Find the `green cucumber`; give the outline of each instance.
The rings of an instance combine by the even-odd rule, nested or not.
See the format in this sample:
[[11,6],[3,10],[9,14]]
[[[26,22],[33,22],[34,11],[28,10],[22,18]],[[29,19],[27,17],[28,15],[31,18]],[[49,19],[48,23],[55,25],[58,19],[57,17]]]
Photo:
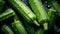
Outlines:
[[9,26],[5,25],[3,25],[1,29],[5,34],[14,34],[14,33]]
[[42,0],[28,0],[31,7],[36,16],[39,23],[42,24],[45,30],[48,29],[48,24],[47,24],[49,20],[49,18],[45,9],[41,1]]
[[0,14],[4,6],[5,2],[6,1],[0,0]]
[[5,13],[0,14],[0,21],[2,21],[9,18],[10,17],[14,16],[15,14],[15,12],[10,8],[8,9],[4,12]]
[[36,20],[36,16],[35,15],[26,4],[19,0],[7,0],[14,9],[16,9],[19,14],[23,17],[25,21],[29,22],[30,24],[34,23],[35,25],[40,26]]
[[27,34],[27,33],[23,25],[20,21],[16,21],[12,23],[12,26],[17,29],[17,30],[19,34]]

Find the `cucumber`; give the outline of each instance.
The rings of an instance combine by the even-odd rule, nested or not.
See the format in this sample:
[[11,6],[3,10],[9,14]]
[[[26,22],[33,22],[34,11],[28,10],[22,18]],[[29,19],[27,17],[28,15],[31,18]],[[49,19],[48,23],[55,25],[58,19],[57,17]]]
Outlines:
[[12,23],[12,25],[16,30],[17,28],[18,33],[21,34],[27,34],[27,33],[24,27],[20,21],[16,21]]
[[47,24],[49,20],[49,18],[45,9],[41,1],[42,0],[28,0],[31,7],[36,16],[39,23],[42,24],[45,30],[48,29],[48,24]]
[[36,16],[35,15],[26,4],[19,0],[7,0],[14,9],[18,11],[17,12],[24,18],[24,20],[31,24],[33,23],[38,26],[40,26],[36,20]]
[[5,4],[5,1],[1,0],[0,1],[0,14]]
[[44,29],[38,28],[40,29],[36,29],[38,30],[34,33],[37,34],[44,34],[45,30],[44,32]]
[[1,29],[5,34],[14,34],[14,33],[9,26],[5,25],[3,25]]
[[14,16],[15,14],[15,12],[10,8],[8,9],[4,12],[5,13],[0,14],[0,21],[2,21],[9,18]]

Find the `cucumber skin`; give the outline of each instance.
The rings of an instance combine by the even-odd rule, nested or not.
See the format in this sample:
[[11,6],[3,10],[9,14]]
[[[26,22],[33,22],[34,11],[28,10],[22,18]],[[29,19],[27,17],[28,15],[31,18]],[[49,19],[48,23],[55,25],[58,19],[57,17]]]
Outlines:
[[43,4],[42,4],[41,0],[28,0],[33,11],[37,17],[37,19],[40,24],[45,22],[49,20],[49,18],[47,14],[45,9],[44,8]]
[[2,21],[11,17],[15,16],[15,12],[10,8],[8,9],[4,12],[5,13],[0,14],[0,21]]

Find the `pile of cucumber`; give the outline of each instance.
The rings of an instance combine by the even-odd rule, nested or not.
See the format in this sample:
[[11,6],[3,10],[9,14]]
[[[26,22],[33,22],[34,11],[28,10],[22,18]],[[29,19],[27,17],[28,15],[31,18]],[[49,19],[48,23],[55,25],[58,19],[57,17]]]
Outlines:
[[0,0],[0,33],[3,34],[52,34],[50,33],[55,34],[59,34],[60,32],[60,2],[57,0]]

